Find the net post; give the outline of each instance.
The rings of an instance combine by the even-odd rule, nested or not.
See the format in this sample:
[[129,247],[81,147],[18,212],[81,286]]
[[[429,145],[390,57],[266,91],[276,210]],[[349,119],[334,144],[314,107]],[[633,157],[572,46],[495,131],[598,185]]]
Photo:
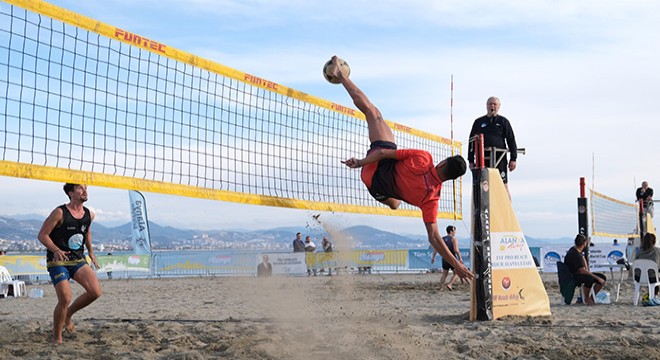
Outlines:
[[488,169],[484,165],[484,156],[483,135],[481,134],[475,141],[475,161],[476,165],[473,174],[472,235],[471,257],[472,261],[472,270],[475,275],[475,279],[472,283],[472,297],[470,313],[470,320],[493,320],[491,245],[490,240],[490,199],[487,185],[489,181]]
[[585,178],[580,176],[580,195],[577,200],[578,210],[578,233],[588,238],[587,245],[584,250],[585,258],[588,264],[589,262],[589,247],[591,240],[589,236],[588,221],[588,205],[586,196],[585,185]]
[[485,167],[485,163],[484,142],[484,138],[483,134],[479,134],[479,136],[476,142],[475,147],[475,153],[477,168],[481,169]]

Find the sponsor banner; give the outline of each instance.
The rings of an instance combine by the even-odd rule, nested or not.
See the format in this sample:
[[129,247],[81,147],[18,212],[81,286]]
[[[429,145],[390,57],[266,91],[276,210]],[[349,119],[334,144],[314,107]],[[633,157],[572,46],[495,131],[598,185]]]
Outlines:
[[4,256],[0,257],[0,265],[1,265],[8,269],[9,273],[13,275],[34,275],[47,273],[46,264],[46,259],[45,255],[23,255],[15,256]]
[[146,272],[150,271],[150,255],[123,254],[121,255],[115,255],[97,256],[97,261],[99,265],[97,272],[128,271],[141,271]]
[[[434,263],[431,263],[433,253],[432,249],[423,250],[421,249],[414,249],[408,251],[408,269],[442,269],[442,257],[438,254]],[[470,248],[462,248],[464,249],[459,249],[464,265],[469,268],[470,266]]]
[[196,274],[200,272],[234,274],[252,274],[256,272],[256,265],[254,253],[238,253],[218,251],[208,251],[206,252],[192,252],[183,257],[176,253],[158,253],[154,255],[154,269],[155,273],[164,274],[170,273],[184,275],[188,272]]
[[431,263],[433,253],[432,249],[416,249],[408,251],[408,260],[409,268],[414,269],[437,269],[441,268],[441,257],[437,254],[435,263]]
[[533,279],[537,276],[540,280],[536,267],[530,268],[516,268],[495,270],[493,274],[493,308],[494,318],[498,318],[509,315],[514,315],[539,316],[550,315],[549,303],[546,291],[543,286],[535,286]]
[[306,259],[306,253],[269,253],[267,254],[262,254],[257,257],[257,263],[254,267],[254,272],[256,275],[256,266],[262,262],[262,255],[268,255],[271,266],[272,264],[273,275],[301,275],[306,274],[307,270]]
[[568,245],[563,245],[561,246],[555,246],[543,247],[543,258],[541,264],[543,272],[557,272],[557,267],[556,263],[563,260],[568,250],[572,246]]
[[[616,265],[618,260],[626,257],[626,247],[621,245],[616,246],[612,245],[595,244],[589,247],[589,264],[591,269],[600,270],[609,269],[611,265]],[[564,258],[571,245],[563,245],[561,246],[552,246],[543,248],[543,256],[542,267],[544,272],[557,272],[556,261],[564,261]]]
[[522,232],[507,232],[503,233],[497,232],[491,232],[492,244],[492,263],[493,269],[533,268],[536,272],[536,266],[526,242],[525,238]]
[[139,191],[129,190],[130,209],[132,222],[132,233],[133,247],[136,254],[151,254],[151,243],[147,215],[146,202],[143,196]]
[[406,250],[357,250],[351,252],[351,257],[354,265],[359,267],[368,266],[407,267],[406,263],[408,258]]
[[513,210],[508,193],[496,169],[489,169],[491,225],[490,229],[492,265],[492,288],[493,318],[496,319],[507,315],[528,316],[550,315],[549,298],[535,264],[526,240]]
[[619,259],[625,258],[625,247],[621,246],[605,245],[598,245],[594,244],[596,245],[590,247],[589,258],[589,262],[590,268],[595,269],[609,269],[609,265],[615,265]]

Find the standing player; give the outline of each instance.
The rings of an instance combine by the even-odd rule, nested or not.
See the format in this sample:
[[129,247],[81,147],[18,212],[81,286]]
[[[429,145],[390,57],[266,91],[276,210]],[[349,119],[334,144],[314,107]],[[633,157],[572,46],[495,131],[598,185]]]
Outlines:
[[[94,271],[87,263],[84,255],[85,247],[94,265],[98,269],[98,264],[92,248],[90,225],[94,218],[94,214],[82,204],[88,200],[87,186],[67,183],[64,187],[64,191],[70,199],[69,203],[56,208],[44,222],[38,236],[39,241],[47,248],[47,268],[56,291],[58,302],[54,310],[53,337],[52,342],[58,344],[62,343],[63,328],[68,332],[76,331],[71,317],[79,310],[87,306],[101,296],[101,289]],[[85,293],[81,295],[70,305],[72,295],[69,280],[73,279],[85,289]]]
[[[442,238],[445,244],[448,248],[452,254],[452,256],[458,259],[460,263],[464,263],[463,262],[458,244],[458,240],[455,235],[456,233],[456,226],[449,225],[446,229],[447,235]],[[443,272],[441,276],[440,282],[441,290],[447,278],[449,270],[454,270],[448,260],[443,257],[442,260],[442,266]],[[458,274],[454,273],[451,278],[449,282],[446,286],[449,291],[453,290],[453,285],[458,278]],[[434,263],[436,255],[436,251],[434,251],[432,256],[431,263]]]
[[401,200],[420,208],[423,214],[423,219],[430,243],[452,266],[461,278],[473,278],[472,273],[455,258],[442,240],[436,221],[442,182],[458,178],[466,172],[466,161],[460,156],[452,156],[434,166],[431,154],[426,151],[413,149],[397,150],[393,133],[384,120],[379,110],[371,103],[367,97],[340,69],[337,56],[332,56],[333,66],[330,75],[342,84],[359,110],[364,113],[367,121],[371,146],[364,159],[350,158],[342,163],[351,168],[362,168],[361,177],[371,195],[377,200],[393,209],[398,209]]

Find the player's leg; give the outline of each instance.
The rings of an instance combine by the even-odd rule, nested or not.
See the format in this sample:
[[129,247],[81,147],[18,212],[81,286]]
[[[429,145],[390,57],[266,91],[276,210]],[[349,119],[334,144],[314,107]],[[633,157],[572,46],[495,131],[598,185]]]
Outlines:
[[67,312],[67,308],[71,300],[71,291],[69,281],[68,279],[58,282],[55,286],[55,290],[58,301],[54,310],[53,315],[54,320],[53,325],[53,343],[62,344],[62,334]]
[[400,200],[393,198],[388,198],[384,200],[383,199],[382,203],[389,206],[392,210],[397,210],[401,202]]
[[351,97],[354,103],[359,110],[364,113],[368,125],[370,142],[379,141],[388,141],[394,143],[395,141],[394,136],[391,130],[384,120],[381,113],[374,104],[373,105],[366,95],[346,76],[340,71],[338,64],[338,58],[334,55],[332,59],[334,66],[330,75],[338,79]]
[[87,306],[100,297],[102,293],[100,285],[93,269],[89,265],[85,264],[77,270],[73,276],[73,279],[81,285],[86,291],[77,298],[75,300],[68,308],[65,323],[65,329],[70,332],[74,332],[75,328],[71,319],[74,314],[79,310]]

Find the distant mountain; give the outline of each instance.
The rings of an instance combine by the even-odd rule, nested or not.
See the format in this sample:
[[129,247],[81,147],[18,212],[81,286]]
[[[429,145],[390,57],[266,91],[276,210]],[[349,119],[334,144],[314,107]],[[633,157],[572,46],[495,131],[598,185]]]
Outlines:
[[43,221],[43,217],[41,220],[31,219],[33,220],[28,219],[12,218],[0,216],[0,238],[3,239],[16,241],[19,240],[36,240],[38,232],[41,228]]
[[[149,221],[153,249],[205,249],[216,248],[288,250],[297,232],[301,232],[303,236],[310,235],[319,249],[322,237],[327,237],[336,243],[338,239],[334,240],[322,226],[308,226],[304,228],[292,227],[283,227],[253,231],[236,229],[230,230],[203,230],[182,229],[160,225]],[[340,230],[336,236],[340,236],[356,249],[395,249],[428,248],[427,235],[398,234],[360,225]],[[6,240],[5,248],[12,248],[11,244],[19,242],[24,243],[21,249],[39,248],[37,236],[44,219],[35,215],[25,215],[10,217],[0,216],[0,241]],[[95,222],[92,228],[94,244],[110,245],[120,249],[132,249],[131,223],[111,227]],[[526,238],[530,246],[541,246],[555,244],[570,244],[573,240],[569,238],[555,239],[540,239],[527,236]],[[470,246],[470,238],[459,238],[459,247],[464,248]]]

